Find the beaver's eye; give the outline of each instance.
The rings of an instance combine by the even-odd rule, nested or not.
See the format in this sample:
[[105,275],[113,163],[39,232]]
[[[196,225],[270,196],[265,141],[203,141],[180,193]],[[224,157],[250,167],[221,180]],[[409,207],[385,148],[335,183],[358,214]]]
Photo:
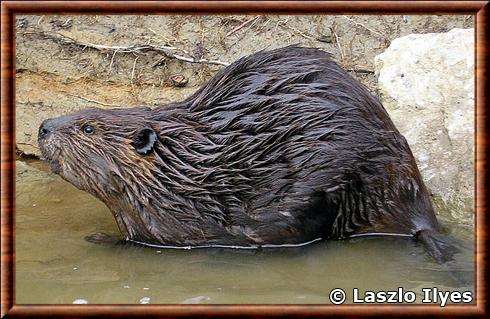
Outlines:
[[85,134],[89,135],[95,132],[95,130],[92,126],[88,125],[84,125],[82,129]]

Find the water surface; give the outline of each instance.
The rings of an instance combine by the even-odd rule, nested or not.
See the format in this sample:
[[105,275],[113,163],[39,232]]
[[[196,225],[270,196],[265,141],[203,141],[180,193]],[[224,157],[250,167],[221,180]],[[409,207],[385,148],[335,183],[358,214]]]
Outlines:
[[472,231],[449,224],[452,233],[465,247],[454,263],[442,266],[433,262],[419,245],[407,238],[366,237],[340,241],[324,241],[300,248],[249,250],[211,249],[171,250],[131,245],[97,244],[87,242],[84,237],[97,231],[117,235],[118,229],[108,209],[98,200],[50,173],[45,165],[39,162],[26,163],[18,161],[16,188],[16,241],[15,292],[16,304],[53,304],[87,302],[91,304],[112,303],[152,303],[329,303],[328,295],[333,288],[341,288],[347,291],[347,303],[352,301],[351,292],[354,287],[361,291],[395,290],[399,287],[417,292],[417,301],[421,300],[421,288],[437,287],[441,290],[461,291],[474,290],[473,269]]

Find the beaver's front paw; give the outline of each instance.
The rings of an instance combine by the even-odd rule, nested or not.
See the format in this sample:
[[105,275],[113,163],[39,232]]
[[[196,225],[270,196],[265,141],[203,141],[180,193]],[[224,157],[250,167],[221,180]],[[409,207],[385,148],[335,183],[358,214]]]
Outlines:
[[84,237],[85,240],[92,243],[97,244],[117,244],[121,242],[122,240],[121,238],[115,235],[111,235],[101,232],[97,232],[92,234],[91,234]]

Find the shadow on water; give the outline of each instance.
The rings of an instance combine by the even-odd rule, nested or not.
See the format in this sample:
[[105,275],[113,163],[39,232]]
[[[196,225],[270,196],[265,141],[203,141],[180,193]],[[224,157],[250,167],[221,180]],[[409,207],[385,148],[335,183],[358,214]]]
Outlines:
[[117,227],[108,209],[99,201],[49,173],[42,164],[17,162],[16,205],[16,303],[70,303],[74,302],[107,303],[329,303],[328,295],[333,288],[341,288],[347,292],[347,302],[352,302],[352,289],[376,291],[397,290],[398,287],[415,292],[420,300],[422,288],[436,288],[447,291],[472,291],[474,270],[472,233],[468,231],[458,240],[462,249],[453,262],[443,265],[433,262],[422,247],[409,238],[385,237],[361,237],[348,240],[316,242],[304,247],[249,250],[210,248],[183,250],[155,248],[132,244],[94,244],[83,239],[89,234],[103,232],[118,236]]

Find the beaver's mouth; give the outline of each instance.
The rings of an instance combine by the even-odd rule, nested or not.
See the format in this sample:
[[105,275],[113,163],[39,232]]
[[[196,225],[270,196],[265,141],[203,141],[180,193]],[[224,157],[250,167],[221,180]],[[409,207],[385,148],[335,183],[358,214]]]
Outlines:
[[58,160],[48,160],[49,164],[52,171],[54,173],[59,175],[61,172],[61,166]]
[[58,148],[53,147],[52,145],[46,144],[41,141],[38,142],[41,152],[41,160],[43,160],[49,163],[51,169],[54,173],[59,175],[61,172],[61,166],[59,158],[60,156],[61,150]]

